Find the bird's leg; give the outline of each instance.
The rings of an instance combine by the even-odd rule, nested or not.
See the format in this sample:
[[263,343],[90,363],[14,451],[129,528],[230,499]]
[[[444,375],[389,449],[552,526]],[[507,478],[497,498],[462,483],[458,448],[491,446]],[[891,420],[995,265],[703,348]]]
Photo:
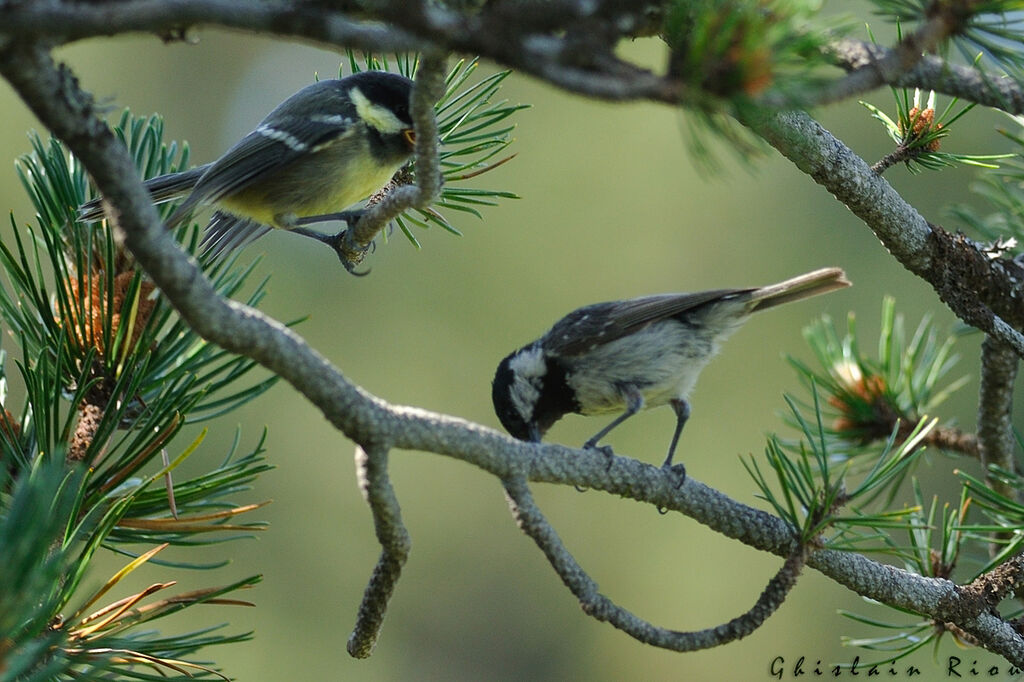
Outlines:
[[681,463],[673,465],[673,459],[675,450],[683,428],[690,415],[690,404],[684,399],[674,399],[669,402],[676,414],[677,418],[677,423],[669,448],[667,456],[663,465],[663,469],[669,470],[677,476],[679,480],[676,487],[680,487],[685,481],[686,475],[685,465]]
[[297,218],[295,221],[295,226],[301,226],[325,222],[336,221],[341,221],[345,222],[347,226],[350,226],[361,218],[364,212],[362,209],[344,211],[327,214]]
[[[358,276],[364,276],[370,271],[357,272],[343,249],[344,238],[348,228],[360,219],[363,214],[362,209],[315,216],[309,216],[295,219],[291,232],[314,239],[329,246],[333,249],[348,272]],[[333,221],[340,220],[346,222],[346,229],[332,235],[321,233],[302,226],[323,222]],[[371,243],[371,247],[375,248],[375,243]]]
[[644,398],[640,391],[634,386],[628,385],[620,389],[626,401],[626,410],[605,427],[592,437],[583,445],[583,449],[597,449],[608,457],[608,465],[610,469],[614,452],[610,446],[597,447],[597,443],[612,430],[627,419],[641,410],[644,404]]

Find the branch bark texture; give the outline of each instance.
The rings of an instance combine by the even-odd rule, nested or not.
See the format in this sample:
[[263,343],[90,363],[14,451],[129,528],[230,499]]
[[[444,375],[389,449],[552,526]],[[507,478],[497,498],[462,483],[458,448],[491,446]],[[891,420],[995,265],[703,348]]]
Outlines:
[[[425,114],[443,79],[443,56],[449,49],[478,53],[567,89],[606,99],[646,99],[677,103],[681,95],[679,83],[619,59],[611,48],[619,38],[647,30],[634,7],[622,10],[619,3],[588,2],[524,3],[531,8],[512,33],[505,15],[520,4],[495,1],[492,11],[462,15],[428,2],[376,2],[371,6],[388,24],[366,21],[362,10],[345,2],[270,3],[241,0],[141,0],[137,2],[0,2],[0,71],[37,117],[80,158],[111,206],[128,248],[186,322],[207,340],[254,359],[292,384],[340,431],[357,443],[363,485],[383,549],[348,648],[354,656],[369,654],[410,545],[386,471],[387,454],[397,448],[421,450],[458,458],[503,480],[516,518],[590,614],[651,643],[684,651],[746,635],[778,608],[804,563],[861,595],[958,627],[1020,667],[1024,667],[1024,640],[993,608],[1023,582],[1020,557],[965,588],[946,580],[923,577],[858,555],[824,549],[807,553],[782,519],[739,503],[689,477],[680,488],[661,469],[624,457],[607,458],[603,453],[515,441],[492,430],[452,417],[387,403],[356,386],[290,329],[246,306],[221,299],[164,228],[136,176],[130,156],[101,121],[96,107],[67,68],[54,62],[49,47],[88,37],[143,30],[174,39],[195,24],[209,24],[373,50],[417,50],[426,53],[416,84],[417,182],[373,208],[350,233],[352,253],[363,251],[375,233],[400,210],[428,201],[440,188],[432,117]],[[649,624],[606,599],[568,553],[531,498],[530,481],[583,486],[679,512],[727,536],[787,559],[751,612],[732,622],[696,633],[679,633]],[[900,263],[929,282],[957,314],[1018,355],[1024,354],[1023,313],[1017,299],[1021,274],[1003,260],[988,258],[975,244],[930,224],[857,156],[804,113],[754,115],[746,123],[865,222]],[[874,83],[925,77],[933,63],[919,54],[955,29],[939,16],[893,53],[871,56],[875,63],[858,67],[845,86],[847,94]],[[590,44],[578,42],[593,25],[609,31]]]
[[931,284],[941,298],[963,321],[984,331],[1010,347],[1020,356],[1024,356],[1024,308],[1019,304],[1022,279],[1021,267],[1013,261],[990,258],[981,246],[961,235],[952,234],[928,222],[862,159],[803,111],[753,117],[745,122],[801,170],[825,188],[864,222],[893,256],[906,268]]

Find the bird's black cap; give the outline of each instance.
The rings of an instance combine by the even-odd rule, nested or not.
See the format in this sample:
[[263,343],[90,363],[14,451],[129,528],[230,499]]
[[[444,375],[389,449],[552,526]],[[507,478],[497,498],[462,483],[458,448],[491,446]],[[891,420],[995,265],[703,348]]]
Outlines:
[[341,83],[348,87],[358,87],[362,94],[374,103],[382,105],[392,112],[404,123],[412,127],[412,122],[410,110],[410,100],[413,81],[401,75],[382,71],[363,71],[341,79]]
[[528,441],[540,441],[539,435],[536,428],[531,426],[522,416],[513,401],[512,396],[513,385],[515,381],[515,374],[510,366],[511,361],[515,354],[511,354],[502,360],[497,369],[492,386],[492,399],[496,415],[504,428],[515,438]]

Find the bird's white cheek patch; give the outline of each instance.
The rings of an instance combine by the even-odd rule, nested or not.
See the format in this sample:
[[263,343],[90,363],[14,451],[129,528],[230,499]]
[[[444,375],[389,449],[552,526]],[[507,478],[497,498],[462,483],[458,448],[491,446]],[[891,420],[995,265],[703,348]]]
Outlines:
[[382,106],[372,103],[356,86],[350,90],[350,96],[361,120],[384,134],[395,134],[409,126],[402,123],[394,113]]
[[525,421],[531,421],[534,409],[540,397],[540,392],[537,387],[527,380],[517,378],[510,391],[510,398],[515,409],[521,418]]
[[534,409],[540,397],[540,387],[541,381],[547,370],[542,351],[536,347],[523,350],[515,355],[509,364],[515,378],[510,390],[510,397],[516,409],[525,421],[532,418]]

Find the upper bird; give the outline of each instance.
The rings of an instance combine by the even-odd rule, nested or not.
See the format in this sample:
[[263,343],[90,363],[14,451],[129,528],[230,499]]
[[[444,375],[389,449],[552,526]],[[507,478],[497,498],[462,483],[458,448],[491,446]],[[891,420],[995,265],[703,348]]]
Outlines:
[[[213,205],[218,209],[211,219],[203,240],[204,248],[218,255],[247,244],[274,228],[287,229],[334,218],[350,219],[358,214],[339,212],[382,188],[412,156],[415,138],[410,112],[411,79],[381,71],[364,71],[339,79],[319,81],[295,93],[270,112],[257,127],[214,162],[185,171],[155,177],[144,183],[155,204],[186,197],[167,220],[167,227],[174,227],[201,205]],[[100,220],[105,214],[98,198],[79,207],[79,218],[84,221]],[[320,234],[299,230],[304,234],[326,241]]]
[[537,442],[556,421],[569,412],[588,415],[622,412],[582,446],[590,450],[612,429],[642,409],[670,404],[677,414],[677,424],[663,466],[669,469],[682,428],[690,414],[688,398],[702,369],[717,352],[722,342],[754,312],[849,286],[842,269],[827,267],[763,288],[725,289],[691,293],[668,294],[595,304],[575,310],[554,324],[544,336],[503,358],[493,380],[492,397],[497,417],[510,434],[519,439]]

